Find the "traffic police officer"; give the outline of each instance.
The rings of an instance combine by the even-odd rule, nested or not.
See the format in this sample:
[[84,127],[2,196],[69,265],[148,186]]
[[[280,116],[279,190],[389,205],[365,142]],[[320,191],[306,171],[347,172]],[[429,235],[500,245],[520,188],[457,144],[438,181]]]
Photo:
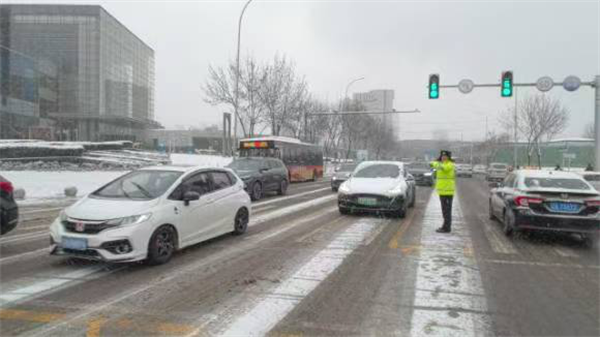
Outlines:
[[436,232],[441,233],[447,233],[451,232],[452,210],[453,197],[455,192],[455,165],[451,158],[451,151],[442,150],[437,161],[430,162],[430,166],[436,170],[436,190],[440,198],[444,222],[442,227],[437,229]]

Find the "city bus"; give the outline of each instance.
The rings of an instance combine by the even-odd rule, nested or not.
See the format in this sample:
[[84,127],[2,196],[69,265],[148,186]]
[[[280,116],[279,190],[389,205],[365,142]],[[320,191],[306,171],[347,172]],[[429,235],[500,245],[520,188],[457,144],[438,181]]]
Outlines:
[[293,138],[277,136],[266,136],[268,137],[250,138],[240,140],[239,145],[239,149],[240,157],[272,157],[281,159],[289,170],[289,182],[313,181],[323,177],[323,152],[321,147],[314,144],[304,143],[297,139]]

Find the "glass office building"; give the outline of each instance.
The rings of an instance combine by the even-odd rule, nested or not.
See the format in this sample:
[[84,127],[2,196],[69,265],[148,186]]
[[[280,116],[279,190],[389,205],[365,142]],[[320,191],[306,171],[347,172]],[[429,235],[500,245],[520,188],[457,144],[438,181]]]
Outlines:
[[[4,124],[15,116],[27,116],[53,120],[53,138],[63,140],[89,140],[93,141],[125,139],[134,140],[141,138],[139,134],[144,129],[161,127],[154,119],[154,51],[100,6],[81,5],[0,5],[0,54],[2,58],[0,65],[2,92],[2,114],[6,116],[0,122]],[[27,93],[25,101],[22,92],[8,89],[19,86],[18,82],[27,83]],[[23,105],[7,104],[10,102],[23,101],[33,104],[28,108]],[[6,75],[16,72],[29,74],[25,76]],[[28,66],[20,65],[29,62]]]

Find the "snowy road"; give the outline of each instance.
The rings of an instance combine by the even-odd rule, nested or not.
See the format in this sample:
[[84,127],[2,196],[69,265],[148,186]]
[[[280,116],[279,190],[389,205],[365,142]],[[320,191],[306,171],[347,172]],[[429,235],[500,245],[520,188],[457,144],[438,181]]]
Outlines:
[[599,335],[599,251],[586,249],[575,239],[560,237],[523,237],[511,241],[502,236],[499,224],[486,220],[487,185],[476,178],[459,181],[459,199],[455,203],[455,231],[448,236],[433,232],[441,222],[439,203],[430,188],[419,188],[416,206],[405,219],[392,219],[373,216],[342,216],[337,212],[336,197],[325,182],[293,184],[285,197],[272,196],[253,204],[254,215],[247,234],[240,237],[226,236],[183,250],[166,265],[151,267],[141,264],[117,265],[76,261],[47,255],[47,226],[61,209],[54,206],[28,207],[18,230],[0,238],[0,336],[201,336],[221,335],[318,336],[382,335],[409,336],[561,335]]

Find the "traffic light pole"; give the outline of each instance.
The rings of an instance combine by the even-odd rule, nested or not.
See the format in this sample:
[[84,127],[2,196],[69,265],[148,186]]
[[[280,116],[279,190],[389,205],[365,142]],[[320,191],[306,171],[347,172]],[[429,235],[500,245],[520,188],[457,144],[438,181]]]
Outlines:
[[[594,81],[588,82],[578,82],[577,87],[571,90],[567,89],[569,91],[574,91],[580,86],[588,86],[595,89],[595,118],[594,123],[595,127],[594,136],[594,143],[595,163],[594,167],[596,171],[600,171],[600,75],[596,75]],[[473,88],[480,87],[502,87],[502,83],[486,84],[475,84],[471,82],[469,88],[462,92],[465,93],[469,93]],[[541,90],[538,86],[538,83],[513,83],[512,87],[537,87]],[[548,91],[554,86],[564,86],[572,83],[565,83],[570,78],[566,78],[565,82],[553,83],[543,91]],[[462,90],[459,84],[453,85],[444,85],[440,84],[438,88],[457,88],[462,91]]]
[[595,88],[595,132],[594,136],[595,144],[595,170],[598,171],[600,170],[600,75],[596,75],[595,79],[595,83],[593,85]]

